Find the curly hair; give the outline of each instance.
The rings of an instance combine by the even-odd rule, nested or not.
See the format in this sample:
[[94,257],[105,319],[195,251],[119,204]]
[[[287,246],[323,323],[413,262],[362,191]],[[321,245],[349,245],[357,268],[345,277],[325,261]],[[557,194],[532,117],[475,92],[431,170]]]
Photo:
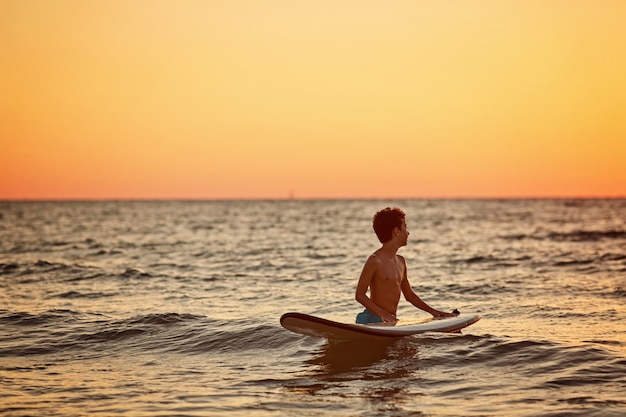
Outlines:
[[400,209],[396,207],[392,208],[388,207],[377,212],[373,218],[373,228],[380,242],[383,243],[388,242],[392,237],[393,230],[396,228],[401,228],[403,221],[405,218],[405,213]]

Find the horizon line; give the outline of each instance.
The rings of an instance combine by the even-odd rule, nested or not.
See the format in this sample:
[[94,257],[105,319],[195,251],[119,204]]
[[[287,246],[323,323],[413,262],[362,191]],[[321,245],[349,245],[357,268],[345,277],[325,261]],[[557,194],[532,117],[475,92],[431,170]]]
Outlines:
[[192,202],[247,201],[253,202],[256,201],[369,201],[392,200],[512,200],[613,200],[626,199],[626,195],[610,195],[608,196],[445,196],[395,197],[391,196],[385,197],[140,197],[136,198],[128,197],[84,197],[78,198],[72,197],[68,198],[64,197],[42,198],[33,197],[23,198],[0,198],[0,202],[168,202]]

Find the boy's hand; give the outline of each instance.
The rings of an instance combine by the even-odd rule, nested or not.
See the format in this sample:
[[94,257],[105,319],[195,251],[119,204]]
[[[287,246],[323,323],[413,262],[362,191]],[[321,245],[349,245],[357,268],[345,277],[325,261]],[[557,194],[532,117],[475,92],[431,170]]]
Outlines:
[[436,318],[455,317],[459,314],[458,310],[456,310],[451,313],[446,312],[437,310],[434,310],[431,314]]
[[391,323],[395,324],[398,321],[395,315],[387,312],[385,312],[385,314],[381,316],[381,319],[386,323]]

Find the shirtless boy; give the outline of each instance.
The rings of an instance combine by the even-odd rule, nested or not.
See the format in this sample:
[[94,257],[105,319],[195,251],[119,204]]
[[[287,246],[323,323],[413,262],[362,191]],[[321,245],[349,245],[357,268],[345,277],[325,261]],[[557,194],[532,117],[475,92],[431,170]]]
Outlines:
[[[387,208],[376,213],[373,219],[373,228],[382,246],[369,257],[364,266],[357,285],[355,299],[367,309],[357,315],[356,322],[362,324],[382,322],[393,323],[397,322],[396,314],[401,292],[405,299],[416,307],[429,313],[436,317],[445,317],[454,316],[454,314],[436,310],[424,302],[413,290],[407,278],[407,268],[405,258],[397,254],[398,248],[407,245],[409,233],[406,226],[405,213],[398,208]],[[366,295],[369,287],[370,296]]]

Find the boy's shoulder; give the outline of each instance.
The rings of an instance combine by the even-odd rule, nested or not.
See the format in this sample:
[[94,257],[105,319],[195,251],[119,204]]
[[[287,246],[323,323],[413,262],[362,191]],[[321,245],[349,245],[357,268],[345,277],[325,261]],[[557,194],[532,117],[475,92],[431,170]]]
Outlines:
[[[386,255],[380,255],[380,249],[371,254],[368,258],[368,262],[378,262],[391,261],[392,258],[390,258]],[[397,260],[403,261],[404,263],[405,259],[402,255],[396,254],[395,256]]]

